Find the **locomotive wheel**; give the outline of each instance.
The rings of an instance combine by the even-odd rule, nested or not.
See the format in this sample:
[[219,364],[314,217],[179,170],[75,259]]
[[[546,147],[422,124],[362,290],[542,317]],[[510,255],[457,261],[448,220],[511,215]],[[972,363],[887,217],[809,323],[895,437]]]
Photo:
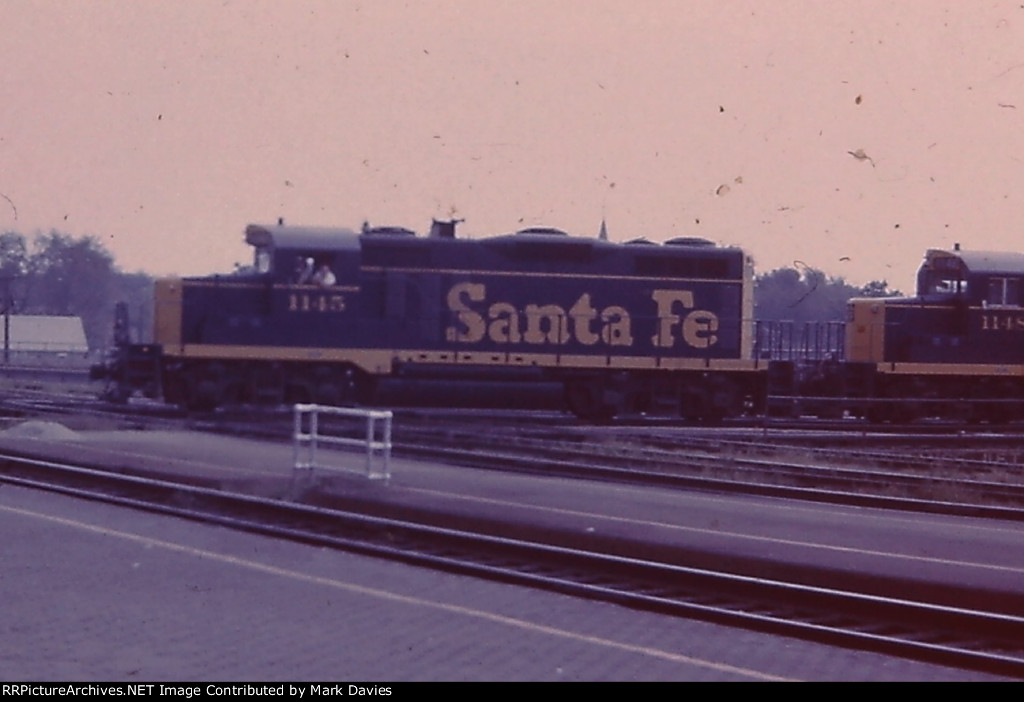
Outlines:
[[877,402],[870,404],[865,414],[868,421],[873,424],[881,424],[892,420],[892,407],[887,403]]
[[352,367],[337,367],[323,366],[314,370],[312,386],[316,403],[341,407],[367,404],[372,400],[373,390],[371,379]]
[[105,387],[101,395],[101,399],[116,404],[126,404],[131,394],[122,384],[116,381],[109,381]]
[[690,423],[695,423],[699,422],[704,418],[706,410],[706,397],[701,388],[686,388],[681,392],[679,402],[679,414],[681,418]]
[[869,407],[865,415],[869,422],[876,424],[888,423],[898,425],[911,424],[925,415],[920,403],[907,400],[894,400],[873,404]]
[[713,377],[692,381],[681,390],[679,401],[679,414],[687,422],[696,423],[719,424],[725,417],[739,414],[741,407],[739,390],[731,380],[719,377]]
[[285,370],[274,364],[259,364],[252,366],[248,373],[246,395],[249,401],[255,404],[272,405],[284,403],[287,390],[287,380]]
[[1019,397],[1019,391],[1013,381],[1001,380],[991,380],[980,385],[984,398],[991,401],[980,402],[977,407],[977,411],[981,418],[991,424],[1003,424],[1013,419],[1015,414],[1014,407],[1002,401]]
[[285,384],[283,399],[286,404],[307,403],[313,402],[314,398],[308,385],[302,382],[290,381]]
[[312,374],[312,400],[319,404],[330,406],[342,406],[350,403],[345,374],[329,368],[319,368]]
[[921,403],[909,400],[903,400],[894,404],[891,413],[891,421],[895,424],[910,424],[921,418],[925,413]]
[[375,401],[378,381],[377,377],[367,374],[358,370],[353,370],[351,378],[354,401],[359,405],[370,405]]
[[572,380],[565,383],[564,397],[567,406],[573,414],[584,421],[599,422],[607,421],[613,418],[615,414],[615,408],[603,401],[603,385],[599,380],[591,379],[589,380]]
[[218,385],[215,381],[207,380],[203,380],[196,382],[193,386],[191,395],[189,398],[187,407],[189,410],[206,412],[214,410],[220,404],[220,400],[218,392]]
[[982,402],[976,409],[976,413],[979,419],[994,425],[1006,424],[1011,419],[1011,414],[1006,407],[997,402]]
[[187,411],[204,412],[214,410],[220,402],[220,380],[217,374],[218,366],[207,367],[200,365],[185,367],[179,367],[168,373],[164,388],[166,400],[175,404]]
[[726,414],[723,408],[713,407],[705,391],[699,390],[684,392],[680,405],[680,415],[687,423],[716,424],[721,423]]

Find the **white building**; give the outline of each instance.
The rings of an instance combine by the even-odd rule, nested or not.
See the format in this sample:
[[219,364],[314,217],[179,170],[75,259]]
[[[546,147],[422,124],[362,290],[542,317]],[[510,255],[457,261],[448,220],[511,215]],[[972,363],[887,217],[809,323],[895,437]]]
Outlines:
[[[0,347],[10,353],[12,357],[86,355],[89,351],[81,318],[69,316],[11,315],[6,324],[0,315]],[[6,334],[9,325],[9,340]]]

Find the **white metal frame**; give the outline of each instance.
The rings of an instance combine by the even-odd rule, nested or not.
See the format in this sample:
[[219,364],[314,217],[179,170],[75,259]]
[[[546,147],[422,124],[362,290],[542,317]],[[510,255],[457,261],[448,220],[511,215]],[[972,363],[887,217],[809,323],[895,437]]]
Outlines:
[[[366,454],[366,476],[371,479],[380,479],[387,480],[390,476],[391,432],[393,414],[391,411],[333,407],[313,404],[295,404],[293,408],[294,414],[293,447],[294,470],[305,469],[312,471],[316,467],[330,469],[337,468],[317,463],[317,453],[318,445],[323,444],[350,446],[365,446]],[[319,434],[319,414],[328,414],[355,417],[365,417],[367,421],[365,439],[359,439]],[[309,433],[303,432],[303,416],[309,414]],[[301,447],[305,443],[308,447],[307,460],[301,460]],[[375,470],[374,457],[381,457],[382,470]],[[381,438],[377,439],[377,421],[382,421]]]

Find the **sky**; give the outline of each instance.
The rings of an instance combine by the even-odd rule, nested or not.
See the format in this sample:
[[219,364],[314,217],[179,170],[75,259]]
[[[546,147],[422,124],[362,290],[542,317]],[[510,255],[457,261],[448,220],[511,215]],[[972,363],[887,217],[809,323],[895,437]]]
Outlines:
[[461,217],[460,236],[483,237],[543,224],[594,237],[605,220],[611,241],[699,237],[748,250],[759,273],[786,266],[809,266],[857,284],[882,279],[908,293],[925,249],[960,245],[973,249],[1024,251],[1024,2],[971,0],[289,0],[4,0],[0,13],[0,230],[31,236],[52,230],[102,241],[122,270],[193,276],[228,271],[252,259],[242,235],[249,222],[358,227],[365,221],[426,231],[432,218]]

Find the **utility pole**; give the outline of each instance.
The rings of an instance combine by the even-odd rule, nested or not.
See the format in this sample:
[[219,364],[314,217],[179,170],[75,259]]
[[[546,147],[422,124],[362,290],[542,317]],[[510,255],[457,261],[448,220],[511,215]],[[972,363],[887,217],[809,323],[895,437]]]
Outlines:
[[10,315],[13,304],[12,284],[13,276],[4,276],[0,278],[0,286],[2,286],[2,298],[4,321],[4,332],[3,361],[4,365],[9,365],[10,359]]

